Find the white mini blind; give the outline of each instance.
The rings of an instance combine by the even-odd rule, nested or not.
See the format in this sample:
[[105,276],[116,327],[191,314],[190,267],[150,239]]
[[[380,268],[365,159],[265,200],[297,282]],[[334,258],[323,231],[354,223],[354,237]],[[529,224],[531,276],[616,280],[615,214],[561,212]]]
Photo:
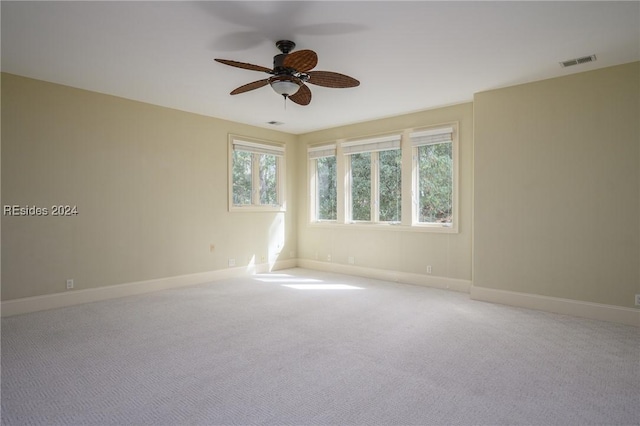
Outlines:
[[314,159],[335,156],[336,154],[336,144],[330,144],[332,145],[327,145],[311,147],[308,148],[308,159]]
[[443,143],[449,142],[453,141],[453,127],[445,127],[443,128],[439,128],[420,131],[410,133],[411,145],[415,147],[420,146]]
[[343,153],[347,155],[352,154],[367,152],[391,150],[400,148],[401,134],[389,136],[351,141],[342,143]]
[[234,139],[233,142],[233,147],[234,151],[241,151],[259,154],[265,154],[283,157],[285,150],[284,146],[279,146],[254,142],[252,142],[241,140]]

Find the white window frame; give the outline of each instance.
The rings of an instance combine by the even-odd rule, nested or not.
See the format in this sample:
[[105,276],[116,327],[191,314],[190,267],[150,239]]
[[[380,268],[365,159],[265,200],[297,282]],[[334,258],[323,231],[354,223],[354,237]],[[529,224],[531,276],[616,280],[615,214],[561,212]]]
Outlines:
[[[285,144],[271,141],[266,141],[239,135],[229,134],[228,139],[228,205],[229,211],[286,211],[285,165],[286,153]],[[243,205],[234,204],[233,199],[233,164],[234,150],[238,149],[250,153],[253,155],[252,161],[252,170],[251,174],[252,180],[251,204]],[[276,205],[268,205],[260,204],[259,163],[259,156],[264,154],[273,155],[276,159],[276,188],[278,201]]]
[[[308,148],[309,180],[310,208],[309,210],[311,222],[322,223],[336,223],[338,220],[322,219],[318,217],[319,206],[318,202],[319,194],[317,160],[321,158],[332,157],[336,157],[336,161],[337,163],[336,143],[333,144],[312,146]],[[338,180],[338,173],[336,173],[336,184]]]
[[[337,196],[337,221],[315,221],[314,172],[312,161],[309,161],[309,222],[310,226],[342,227],[413,232],[446,233],[459,233],[459,123],[455,121],[422,127],[408,128],[384,135],[371,136],[367,138],[351,139],[341,139],[312,146],[311,148],[336,144]],[[351,221],[351,163],[349,155],[356,150],[355,146],[379,142],[384,143],[386,138],[400,138],[400,147],[402,155],[401,180],[402,213],[401,222],[357,221]],[[418,222],[419,217],[417,196],[418,186],[417,148],[413,146],[411,135],[418,136],[425,131],[439,133],[444,129],[451,129],[453,171],[452,200],[452,224]],[[373,195],[378,193],[378,152],[384,150],[382,145],[378,145],[377,149],[364,150],[360,152],[372,152],[372,170],[372,200],[377,200]],[[377,218],[379,214],[377,203],[373,202],[371,218]]]
[[[459,163],[458,122],[433,126],[411,130],[408,135],[410,143],[412,163],[412,193],[411,226],[428,229],[435,232],[442,232],[457,233],[459,221]],[[418,147],[427,145],[440,143],[449,142],[452,144],[452,161],[453,165],[452,180],[452,223],[445,223],[419,222],[419,209],[418,190],[419,180]]]
[[[402,138],[402,134],[394,134],[385,136],[357,140],[344,142],[341,144],[344,161],[344,167],[347,185],[345,192],[345,218],[347,223],[360,224],[375,224],[396,225],[401,223],[401,220],[395,221],[380,221],[380,213],[379,206],[380,194],[379,151],[399,150],[402,156],[401,142]],[[370,210],[370,221],[365,221],[353,220],[352,215],[352,193],[351,188],[352,184],[351,163],[350,155],[359,153],[371,153],[371,180],[370,197],[371,201]]]

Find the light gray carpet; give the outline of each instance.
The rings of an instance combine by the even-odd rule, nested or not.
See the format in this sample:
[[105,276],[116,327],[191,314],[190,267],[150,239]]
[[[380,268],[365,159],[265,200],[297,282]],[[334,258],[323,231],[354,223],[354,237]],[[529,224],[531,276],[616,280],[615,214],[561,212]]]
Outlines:
[[[471,301],[466,294],[298,269],[274,273],[12,317],[2,319],[2,425],[253,425],[308,425],[329,424],[352,425],[473,425],[633,425],[640,421],[640,332],[638,328]],[[293,288],[284,285],[312,286],[316,289]],[[328,289],[317,288],[328,284],[339,285]]]

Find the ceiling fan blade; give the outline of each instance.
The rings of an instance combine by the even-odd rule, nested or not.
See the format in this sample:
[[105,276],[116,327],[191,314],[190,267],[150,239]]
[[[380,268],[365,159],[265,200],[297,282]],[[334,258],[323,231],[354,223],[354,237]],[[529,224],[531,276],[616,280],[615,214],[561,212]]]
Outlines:
[[310,70],[314,68],[317,64],[318,59],[317,55],[314,51],[310,50],[301,50],[289,54],[284,58],[283,65],[285,67],[294,69],[300,72],[305,72]]
[[311,100],[312,96],[310,89],[305,85],[303,84],[295,94],[287,97],[292,101],[300,105],[305,106],[309,104]]
[[262,87],[268,84],[269,80],[270,79],[263,79],[246,84],[235,89],[229,94],[234,95],[242,93]]
[[253,64],[235,61],[223,59],[217,59],[216,57],[215,61],[231,66],[250,70],[266,72],[271,74],[272,70],[268,68]]
[[359,86],[360,82],[353,78],[343,74],[326,71],[311,71],[308,73],[309,77],[308,82],[316,85],[333,88],[346,88]]

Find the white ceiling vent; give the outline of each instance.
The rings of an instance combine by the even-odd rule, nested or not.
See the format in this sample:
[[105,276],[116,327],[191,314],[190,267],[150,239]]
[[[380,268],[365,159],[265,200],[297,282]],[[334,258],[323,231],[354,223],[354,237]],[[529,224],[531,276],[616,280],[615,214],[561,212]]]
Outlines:
[[564,67],[572,66],[586,63],[595,61],[597,59],[595,53],[594,55],[586,56],[578,58],[568,60],[560,62],[561,66]]

